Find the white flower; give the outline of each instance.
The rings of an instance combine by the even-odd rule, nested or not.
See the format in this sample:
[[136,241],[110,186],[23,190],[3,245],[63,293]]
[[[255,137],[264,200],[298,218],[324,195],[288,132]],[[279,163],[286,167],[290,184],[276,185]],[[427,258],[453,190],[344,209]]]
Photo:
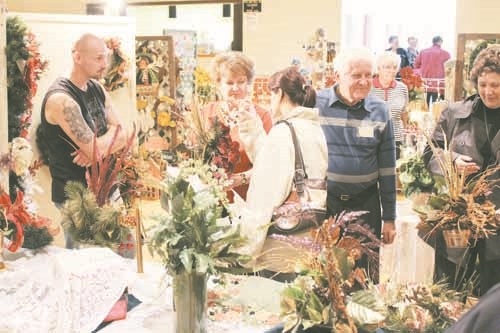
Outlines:
[[24,138],[18,137],[13,139],[10,145],[10,152],[11,168],[17,176],[22,176],[28,171],[32,161],[33,156],[33,152],[30,143]]

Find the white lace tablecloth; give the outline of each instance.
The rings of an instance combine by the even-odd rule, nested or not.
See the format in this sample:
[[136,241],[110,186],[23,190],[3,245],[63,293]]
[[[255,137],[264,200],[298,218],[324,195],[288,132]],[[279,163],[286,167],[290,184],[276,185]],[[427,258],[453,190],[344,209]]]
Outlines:
[[124,289],[133,278],[134,274],[129,263],[108,249],[102,248],[87,248],[79,250],[70,250],[54,247],[49,247],[35,254],[31,251],[25,251],[19,254],[9,255],[7,263],[7,270],[0,272],[0,332],[35,333],[55,332],[59,333],[74,332],[91,332],[99,325],[122,294]]
[[385,282],[390,281],[401,284],[412,283],[433,283],[434,261],[434,250],[418,236],[417,226],[420,220],[418,216],[413,212],[411,201],[406,200],[398,202],[398,218],[396,221],[397,235],[395,241],[389,245],[382,245],[380,253],[380,281]]
[[[135,279],[129,286],[129,292],[139,299],[141,303],[127,314],[126,320],[115,321],[98,332],[101,333],[175,333],[175,315],[172,304],[172,294],[171,279],[167,275],[163,266],[154,262],[145,262],[144,274],[137,274]],[[280,283],[262,278],[252,278],[239,286],[244,290],[234,302],[239,303],[260,303],[279,312],[279,295],[281,288],[275,287]],[[219,321],[207,320],[207,333],[263,333],[272,326],[267,325],[253,324],[242,321]]]

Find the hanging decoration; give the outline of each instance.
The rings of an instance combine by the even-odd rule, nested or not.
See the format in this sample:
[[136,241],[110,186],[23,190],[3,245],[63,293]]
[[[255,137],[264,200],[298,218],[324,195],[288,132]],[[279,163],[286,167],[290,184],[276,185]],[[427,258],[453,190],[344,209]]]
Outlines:
[[27,139],[32,120],[33,104],[32,99],[37,94],[38,81],[47,68],[48,62],[42,58],[36,37],[19,17],[8,17],[6,24],[7,44],[6,48],[8,97],[8,128],[9,152],[5,154],[0,154],[0,167],[9,169],[10,195],[0,188],[0,228],[10,240],[4,246],[13,252],[21,246],[33,249],[40,248],[50,243],[55,235],[60,230],[51,227],[49,221],[35,214],[35,206],[31,199],[33,192],[33,174],[40,166],[39,160],[32,164],[33,151]]
[[38,81],[43,73],[47,70],[48,65],[48,61],[42,59],[39,49],[39,45],[34,34],[30,32],[24,23],[19,17],[9,17],[7,20],[7,44],[6,48],[7,64],[8,98],[8,118],[9,130],[8,135],[9,141],[18,136],[27,137],[29,128],[31,124],[33,107],[32,99],[36,94],[38,86]]
[[106,40],[106,44],[108,48],[111,52],[110,57],[110,64],[108,69],[104,77],[103,81],[103,85],[107,91],[113,91],[125,86],[128,81],[128,77],[127,73],[129,69],[130,65],[130,61],[126,54],[123,50],[121,46],[121,42],[119,38],[115,37]]

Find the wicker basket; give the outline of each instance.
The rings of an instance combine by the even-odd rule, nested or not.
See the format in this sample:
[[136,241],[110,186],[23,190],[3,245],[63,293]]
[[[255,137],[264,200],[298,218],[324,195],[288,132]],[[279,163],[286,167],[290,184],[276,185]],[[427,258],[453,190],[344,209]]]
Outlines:
[[471,234],[471,230],[463,230],[453,229],[451,230],[443,230],[443,236],[447,247],[450,248],[465,248],[469,246],[469,239]]

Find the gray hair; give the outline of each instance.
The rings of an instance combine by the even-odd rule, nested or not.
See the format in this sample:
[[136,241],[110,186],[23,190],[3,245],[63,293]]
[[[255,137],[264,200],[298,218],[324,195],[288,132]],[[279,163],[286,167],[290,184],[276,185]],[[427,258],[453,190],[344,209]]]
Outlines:
[[342,73],[348,73],[351,69],[351,64],[356,61],[362,60],[367,61],[371,64],[373,70],[374,64],[374,58],[373,54],[369,49],[365,48],[349,48],[347,49],[343,49],[337,56],[334,61],[334,67],[337,72]]
[[381,67],[386,64],[392,64],[397,66],[397,70],[399,70],[401,62],[401,57],[397,54],[393,52],[388,51],[378,55],[376,61],[377,69]]

